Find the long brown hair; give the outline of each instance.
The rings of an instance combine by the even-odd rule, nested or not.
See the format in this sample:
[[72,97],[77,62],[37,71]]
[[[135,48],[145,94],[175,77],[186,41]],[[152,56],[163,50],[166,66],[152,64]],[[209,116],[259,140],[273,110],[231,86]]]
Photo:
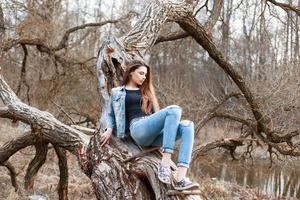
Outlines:
[[144,82],[139,86],[141,93],[141,108],[144,113],[149,114],[150,114],[152,107],[155,111],[159,110],[159,105],[157,100],[152,82],[152,74],[150,66],[143,62],[138,60],[133,60],[125,64],[126,66],[126,70],[123,77],[123,85],[126,85],[130,80],[130,73],[142,66],[145,66],[147,69],[146,78]]

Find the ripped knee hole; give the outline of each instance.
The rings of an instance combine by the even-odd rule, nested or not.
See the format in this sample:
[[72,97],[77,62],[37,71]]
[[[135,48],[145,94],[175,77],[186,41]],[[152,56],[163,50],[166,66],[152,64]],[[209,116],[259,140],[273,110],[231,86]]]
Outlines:
[[183,126],[188,126],[192,124],[193,122],[189,120],[183,120],[179,123]]

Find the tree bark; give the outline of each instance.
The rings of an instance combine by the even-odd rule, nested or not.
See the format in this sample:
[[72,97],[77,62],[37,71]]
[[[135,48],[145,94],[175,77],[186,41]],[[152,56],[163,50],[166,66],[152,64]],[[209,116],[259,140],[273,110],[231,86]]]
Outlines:
[[[149,153],[149,156],[140,157],[134,160],[127,161],[126,157],[131,157],[139,153],[140,150],[129,137],[123,141],[113,137],[110,145],[103,148],[99,148],[99,134],[96,134],[91,140],[87,152],[87,157],[90,163],[88,166],[94,168],[88,170],[88,175],[91,179],[97,198],[108,199],[114,198],[118,199],[121,198],[130,199],[134,198],[141,199],[199,199],[199,195],[173,196],[167,196],[167,191],[172,188],[158,181],[156,174],[161,155],[158,152],[154,153]],[[98,129],[102,131],[105,127],[106,110],[109,93],[112,87],[121,85],[123,74],[125,69],[124,65],[126,61],[133,59],[138,59],[143,60],[143,53],[154,44],[163,25],[166,20],[173,17],[172,13],[177,15],[190,5],[182,3],[174,4],[170,2],[151,3],[145,10],[144,16],[142,16],[140,20],[128,34],[118,39],[112,37],[103,42],[99,50],[97,63],[98,91],[100,96],[99,101],[101,109],[99,116],[100,121]],[[102,154],[101,158],[94,156]],[[115,182],[116,178],[121,181]]]
[[5,29],[4,16],[1,2],[0,5],[0,41],[2,41],[2,39],[5,33]]

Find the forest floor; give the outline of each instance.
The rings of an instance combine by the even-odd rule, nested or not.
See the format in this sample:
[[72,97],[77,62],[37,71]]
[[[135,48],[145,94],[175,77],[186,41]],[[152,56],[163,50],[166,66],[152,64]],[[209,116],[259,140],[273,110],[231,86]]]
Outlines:
[[[10,177],[6,168],[4,167],[0,167],[0,200],[4,199],[15,200],[29,199],[29,196],[36,194],[37,195],[41,195],[47,197],[46,199],[58,199],[56,188],[59,180],[59,174],[58,161],[54,149],[50,147],[46,163],[41,168],[35,180],[33,191],[24,191],[23,186],[26,169],[30,161],[34,157],[35,147],[28,147],[15,154],[9,160],[14,166],[18,175],[17,179],[20,189],[17,193],[11,184]],[[251,189],[242,187],[236,184],[209,178],[210,177],[201,177],[201,195],[203,199],[270,199],[265,196],[256,192]],[[91,200],[96,199],[93,193],[92,186],[89,180],[81,171],[77,163],[76,157],[69,153],[67,154],[69,170],[69,178],[68,197],[72,200]],[[0,118],[0,147],[6,142],[11,140],[21,135],[22,133],[21,128],[12,127],[10,123]]]

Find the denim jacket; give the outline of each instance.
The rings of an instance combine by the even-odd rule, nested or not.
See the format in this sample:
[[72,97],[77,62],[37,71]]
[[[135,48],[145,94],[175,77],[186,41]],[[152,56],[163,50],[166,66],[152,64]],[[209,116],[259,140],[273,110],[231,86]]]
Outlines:
[[[113,88],[112,87],[111,93],[108,104],[107,119],[107,128],[116,128],[116,136],[119,138],[124,138],[125,136],[125,122],[126,118],[125,113],[125,98],[126,96],[125,85]],[[153,110],[152,108],[152,112],[155,112],[154,108]]]

